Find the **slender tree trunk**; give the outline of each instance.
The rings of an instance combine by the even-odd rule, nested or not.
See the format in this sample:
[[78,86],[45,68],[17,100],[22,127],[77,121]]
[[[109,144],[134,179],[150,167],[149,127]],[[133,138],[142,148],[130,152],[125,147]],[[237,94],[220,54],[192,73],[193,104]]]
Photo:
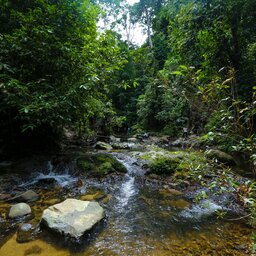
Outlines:
[[147,7],[145,7],[145,11],[147,26],[147,31],[149,44],[151,49],[153,48],[153,44],[151,34],[151,24],[149,15]]

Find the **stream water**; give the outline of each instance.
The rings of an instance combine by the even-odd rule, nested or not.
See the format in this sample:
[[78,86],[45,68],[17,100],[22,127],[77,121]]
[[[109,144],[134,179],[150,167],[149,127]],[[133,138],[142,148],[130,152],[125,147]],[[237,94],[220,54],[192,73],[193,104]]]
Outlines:
[[105,194],[99,202],[106,210],[106,219],[79,245],[72,245],[45,230],[37,229],[32,235],[32,241],[25,243],[20,243],[16,241],[17,236],[15,227],[17,222],[13,223],[3,220],[10,206],[8,203],[0,202],[0,209],[2,217],[0,215],[0,256],[78,256],[101,255],[111,256],[118,255],[123,256],[134,255],[159,256],[168,255],[173,256],[184,255],[250,255],[248,248],[252,229],[243,222],[217,218],[214,212],[222,207],[209,200],[205,200],[200,204],[196,203],[186,195],[175,195],[158,186],[146,185],[139,182],[139,178],[144,175],[144,171],[137,165],[135,159],[123,153],[115,153],[114,155],[128,170],[127,175],[97,180],[75,175],[68,167],[56,168],[49,162],[42,168],[30,175],[13,174],[13,178],[10,182],[6,175],[2,174],[2,192],[10,193],[10,183],[12,190],[23,189],[34,189],[40,196],[40,200],[31,204],[35,217],[31,220],[24,221],[36,226],[39,222],[44,209],[67,198],[80,198],[84,195]]

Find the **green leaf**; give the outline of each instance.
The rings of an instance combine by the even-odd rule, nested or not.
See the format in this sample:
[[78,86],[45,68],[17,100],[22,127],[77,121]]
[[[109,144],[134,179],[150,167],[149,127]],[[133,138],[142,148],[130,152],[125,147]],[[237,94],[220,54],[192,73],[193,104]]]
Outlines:
[[177,70],[177,71],[170,72],[172,73],[170,74],[177,75],[184,76],[182,72]]

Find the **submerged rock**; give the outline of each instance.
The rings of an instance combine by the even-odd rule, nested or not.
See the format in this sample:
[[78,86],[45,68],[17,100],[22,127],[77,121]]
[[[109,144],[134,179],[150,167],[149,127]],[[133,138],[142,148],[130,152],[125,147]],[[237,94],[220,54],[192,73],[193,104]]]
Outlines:
[[184,209],[189,207],[190,205],[191,204],[187,201],[183,199],[164,199],[166,200],[162,200],[158,203],[160,203],[160,205],[166,206],[173,207],[177,209]]
[[224,164],[231,165],[231,166],[236,165],[235,159],[230,155],[220,150],[215,149],[211,149],[205,152],[206,157],[210,158],[211,159],[215,159],[219,162]]
[[112,195],[110,194],[106,195],[101,201],[104,205],[105,204],[109,202],[112,198]]
[[51,198],[53,199],[44,200],[44,204],[52,206],[50,205],[53,205],[58,203],[62,200],[55,198]]
[[33,240],[33,235],[34,227],[29,223],[26,223],[22,224],[19,228],[17,232],[17,237],[16,239],[18,243],[25,243]]
[[0,194],[0,201],[2,201],[7,200],[11,198],[11,195],[9,194]]
[[159,193],[164,196],[176,196],[184,194],[182,192],[175,189],[167,188],[165,189],[159,189]]
[[198,204],[193,205],[192,207],[186,210],[182,211],[180,215],[186,219],[194,220],[198,221],[199,219],[213,215],[218,211],[223,210],[223,207],[210,200],[206,199],[207,200],[203,200]]
[[97,192],[93,194],[89,194],[83,195],[79,198],[84,201],[89,201],[98,200],[102,199],[106,196],[104,192],[98,191]]
[[22,217],[31,213],[31,209],[29,205],[25,203],[19,203],[14,205],[13,205],[10,210],[9,215],[10,218],[13,218]]
[[46,225],[49,229],[56,232],[72,238],[78,240],[82,236],[88,231],[92,229],[94,225],[104,218],[105,214],[103,208],[96,202],[83,201],[75,199],[66,199],[65,201],[59,204],[54,205],[45,210],[44,210],[42,218],[42,224]]
[[100,141],[96,143],[94,147],[96,148],[94,149],[107,150],[111,150],[112,148],[112,146],[110,144],[103,142]]
[[39,197],[37,193],[36,194],[33,190],[29,190],[25,192],[14,197],[8,200],[11,200],[9,201],[25,202],[36,201]]

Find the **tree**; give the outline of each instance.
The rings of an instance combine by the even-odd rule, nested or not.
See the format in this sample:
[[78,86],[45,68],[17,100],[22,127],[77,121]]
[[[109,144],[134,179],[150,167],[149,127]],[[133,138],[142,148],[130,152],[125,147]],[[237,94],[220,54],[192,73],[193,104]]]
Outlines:
[[139,21],[144,25],[146,26],[147,33],[149,45],[152,50],[153,46],[152,37],[152,32],[153,20],[158,10],[160,9],[162,2],[165,2],[162,0],[140,0],[139,2],[134,4],[133,7],[133,14],[136,18],[138,22]]
[[105,95],[108,83],[113,79],[115,73],[123,64],[122,56],[120,56],[116,38],[109,32],[98,34],[96,27],[98,8],[87,1],[78,0],[48,1],[0,1],[1,10],[0,15],[1,24],[0,29],[0,106],[1,130],[3,138],[13,138],[20,133],[43,132],[46,136],[52,133],[60,133],[64,126],[73,126],[82,131],[87,131],[93,118],[103,118],[111,107]]

